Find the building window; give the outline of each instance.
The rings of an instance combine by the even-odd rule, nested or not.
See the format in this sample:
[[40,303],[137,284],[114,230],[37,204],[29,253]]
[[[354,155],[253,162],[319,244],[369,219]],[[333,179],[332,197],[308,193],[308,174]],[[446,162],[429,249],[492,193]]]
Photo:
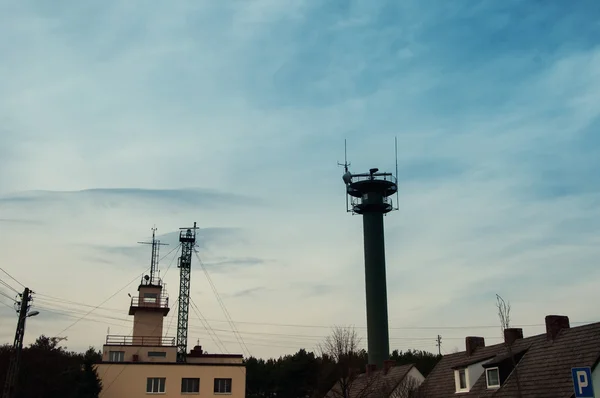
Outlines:
[[199,387],[200,379],[198,378],[182,378],[181,391],[183,393],[199,393]]
[[166,379],[164,378],[147,378],[147,388],[146,392],[149,393],[153,393],[157,394],[161,393],[165,393],[165,385]]
[[232,379],[230,378],[218,378],[214,379],[214,393],[219,394],[230,394],[232,390]]
[[124,356],[125,352],[123,351],[110,351],[109,354],[109,361],[112,362],[124,362]]
[[493,368],[486,369],[487,388],[496,388],[500,387],[499,369],[497,367]]
[[148,353],[148,357],[166,357],[166,352],[162,352],[150,351]]
[[156,303],[158,298],[158,294],[156,293],[145,293],[144,296],[144,302],[151,303]]
[[456,384],[456,388],[457,392],[464,392],[468,391],[466,367],[455,371]]

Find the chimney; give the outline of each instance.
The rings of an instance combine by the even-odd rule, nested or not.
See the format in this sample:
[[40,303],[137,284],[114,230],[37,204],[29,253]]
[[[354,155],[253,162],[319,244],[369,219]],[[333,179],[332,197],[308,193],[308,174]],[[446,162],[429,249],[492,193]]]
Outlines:
[[197,345],[190,351],[190,355],[193,356],[200,356],[203,354],[202,347],[203,346]]
[[523,339],[523,329],[521,328],[508,328],[504,330],[504,340],[506,344],[511,345],[517,340],[519,339]]
[[376,364],[367,364],[366,367],[366,373],[367,377],[371,376],[376,370]]
[[466,352],[467,356],[471,356],[475,351],[476,349],[485,347],[485,341],[483,337],[468,336],[465,340]]
[[385,360],[383,364],[383,374],[386,375],[392,367],[394,367],[396,363],[396,361],[392,360]]
[[569,329],[570,327],[569,319],[567,316],[555,315],[549,315],[545,317],[547,339],[551,341],[555,340],[562,329]]

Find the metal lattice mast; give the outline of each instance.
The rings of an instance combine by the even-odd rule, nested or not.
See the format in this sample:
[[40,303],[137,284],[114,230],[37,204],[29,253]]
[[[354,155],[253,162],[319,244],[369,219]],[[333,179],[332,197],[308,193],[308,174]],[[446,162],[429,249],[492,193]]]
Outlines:
[[16,395],[16,390],[21,353],[23,346],[23,341],[25,329],[25,324],[29,308],[29,304],[31,300],[31,293],[29,288],[25,288],[21,298],[21,305],[18,311],[18,321],[13,346],[13,350],[4,386],[2,398],[14,398]]
[[177,344],[177,362],[185,362],[187,353],[188,327],[188,320],[190,293],[191,261],[196,239],[196,222],[192,228],[181,228],[179,240],[181,245],[181,255],[178,266],[180,269],[180,284],[178,306]]

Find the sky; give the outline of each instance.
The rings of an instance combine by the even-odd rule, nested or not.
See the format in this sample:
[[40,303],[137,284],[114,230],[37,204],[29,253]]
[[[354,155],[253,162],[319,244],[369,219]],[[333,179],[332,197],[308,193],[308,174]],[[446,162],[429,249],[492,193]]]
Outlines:
[[[484,336],[488,344],[501,342],[495,294],[511,302],[511,323],[529,335],[543,333],[546,314],[569,315],[572,325],[599,321],[600,191],[600,107],[600,2],[451,0],[447,2],[340,0],[152,1],[0,1],[0,268],[0,279],[12,288],[0,284],[0,343],[12,343],[16,319],[11,300],[25,285],[35,291],[33,306],[41,314],[28,320],[25,343],[31,343],[40,335],[68,337],[62,344],[73,351],[102,346],[107,334],[128,335],[133,327],[128,304],[150,262],[150,247],[136,243],[150,239],[154,225],[162,243],[160,268],[172,304],[178,297],[177,232],[198,222],[198,257],[193,257],[189,346],[199,343],[210,353],[240,353],[268,358],[316,347],[335,326],[354,326],[366,342],[362,220],[345,212],[345,190],[342,180],[345,139],[351,172],[366,172],[371,166],[395,173],[394,138],[398,140],[399,210],[385,217],[390,348],[436,351],[435,338],[442,335],[442,353],[464,349],[465,335]],[[165,333],[175,337],[177,309],[174,304],[165,322]],[[217,296],[235,323],[229,324]],[[236,328],[245,345],[232,333]]]

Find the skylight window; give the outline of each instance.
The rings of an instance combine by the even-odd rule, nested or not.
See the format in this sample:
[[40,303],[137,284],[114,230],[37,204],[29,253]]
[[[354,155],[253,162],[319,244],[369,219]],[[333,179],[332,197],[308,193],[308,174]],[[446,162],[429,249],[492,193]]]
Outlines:
[[499,371],[498,367],[493,367],[495,368],[490,368],[486,369],[486,373],[487,387],[490,388],[499,388],[500,386],[500,382]]

